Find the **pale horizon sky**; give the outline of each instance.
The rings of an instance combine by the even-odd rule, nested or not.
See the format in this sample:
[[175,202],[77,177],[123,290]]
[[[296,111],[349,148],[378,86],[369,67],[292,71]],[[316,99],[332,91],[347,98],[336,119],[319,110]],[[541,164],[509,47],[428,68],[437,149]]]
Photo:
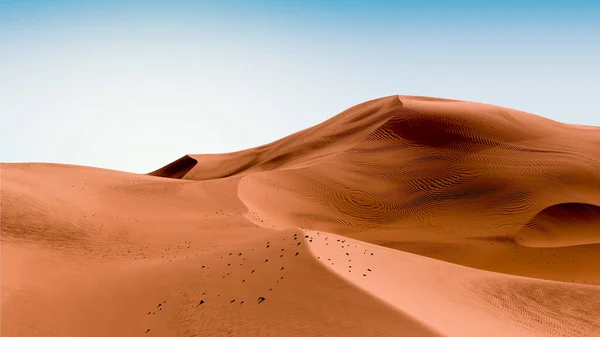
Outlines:
[[232,152],[262,145],[321,122],[354,105],[375,98],[397,94],[432,96],[488,103],[538,114],[561,122],[600,126],[600,113],[596,102],[600,92],[600,3],[589,1],[506,1],[496,4],[471,1],[422,1],[418,4],[398,1],[240,1],[172,1],[0,0],[0,162],[52,162],[100,167],[145,174],[187,154]]

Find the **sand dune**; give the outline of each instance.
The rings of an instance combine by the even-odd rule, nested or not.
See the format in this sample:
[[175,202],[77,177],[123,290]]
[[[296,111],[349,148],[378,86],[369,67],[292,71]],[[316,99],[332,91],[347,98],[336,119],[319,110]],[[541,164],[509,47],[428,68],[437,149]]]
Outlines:
[[146,175],[79,166],[34,163],[2,164],[0,172],[1,263],[1,336],[12,336],[560,336],[600,336],[600,132],[600,128],[563,124],[527,113],[484,104],[415,96],[390,96],[357,105],[316,126],[258,148],[221,155],[187,155]]
[[[534,236],[527,228],[554,207],[564,204],[600,205],[600,128],[578,129],[530,114],[487,105],[462,102],[389,97],[381,100],[382,109],[375,112],[383,115],[390,111],[394,113],[376,129],[349,148],[340,148],[337,154],[306,166],[254,173],[243,177],[239,186],[240,198],[276,226],[295,226],[329,231],[373,243],[486,270],[550,279],[600,285],[600,273],[596,272],[595,259],[600,258],[600,250],[595,245],[599,233],[591,220],[552,231],[551,243],[541,234]],[[342,113],[350,117],[357,111],[351,110]]]

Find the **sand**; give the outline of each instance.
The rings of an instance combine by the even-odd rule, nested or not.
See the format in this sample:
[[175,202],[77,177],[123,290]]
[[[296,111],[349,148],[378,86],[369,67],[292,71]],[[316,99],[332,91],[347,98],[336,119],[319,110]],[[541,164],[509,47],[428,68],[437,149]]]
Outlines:
[[338,336],[600,336],[600,127],[564,124],[520,111],[477,103],[413,96],[390,96],[359,104],[318,125],[263,146],[239,152],[215,155],[187,155],[146,175],[90,167],[41,163],[3,163],[0,170],[1,270],[1,336]]

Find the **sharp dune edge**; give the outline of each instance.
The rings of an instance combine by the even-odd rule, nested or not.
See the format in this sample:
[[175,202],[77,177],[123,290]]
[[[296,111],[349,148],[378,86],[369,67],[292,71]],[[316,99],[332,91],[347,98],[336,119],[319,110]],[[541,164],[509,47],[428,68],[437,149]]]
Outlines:
[[79,166],[35,163],[3,164],[0,171],[1,261],[1,336],[9,336],[399,336],[600,336],[600,127],[563,124],[528,113],[484,104],[415,96],[390,96],[359,104],[318,125],[257,148],[221,155],[188,155],[146,175]]

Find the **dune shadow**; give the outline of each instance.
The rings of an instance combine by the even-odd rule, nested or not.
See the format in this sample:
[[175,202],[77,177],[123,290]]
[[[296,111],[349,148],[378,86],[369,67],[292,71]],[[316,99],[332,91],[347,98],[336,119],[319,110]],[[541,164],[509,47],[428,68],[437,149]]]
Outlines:
[[183,178],[186,174],[196,166],[197,160],[187,155],[185,155],[177,160],[163,167],[149,173],[148,175],[160,177],[179,179]]
[[582,203],[561,203],[546,208],[534,216],[517,234],[515,239],[519,243],[525,246],[538,247],[558,247],[591,244],[596,244],[600,243],[600,206]]

